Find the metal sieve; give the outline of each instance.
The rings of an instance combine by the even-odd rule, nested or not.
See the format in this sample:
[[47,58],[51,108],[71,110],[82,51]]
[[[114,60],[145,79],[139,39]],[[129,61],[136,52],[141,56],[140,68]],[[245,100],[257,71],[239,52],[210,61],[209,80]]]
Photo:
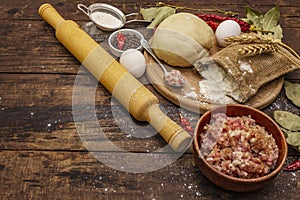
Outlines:
[[[152,21],[145,20],[135,19],[127,21],[126,18],[130,16],[140,15],[138,14],[140,13],[132,13],[125,15],[122,11],[115,7],[108,4],[100,3],[94,3],[96,4],[92,4],[88,7],[82,4],[77,5],[78,9],[88,16],[95,25],[97,27],[100,29],[107,31],[112,31],[123,27],[125,24],[133,22],[150,22]],[[96,19],[95,15],[96,13],[100,13],[110,17],[114,22],[117,22],[114,24],[108,25],[108,20],[98,20],[102,18],[100,16]]]

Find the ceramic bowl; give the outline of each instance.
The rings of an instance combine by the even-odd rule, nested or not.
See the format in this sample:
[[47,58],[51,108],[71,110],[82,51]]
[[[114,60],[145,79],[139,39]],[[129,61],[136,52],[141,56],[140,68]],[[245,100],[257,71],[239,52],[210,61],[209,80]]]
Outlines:
[[[235,105],[229,105],[217,108],[213,110],[207,112],[202,115],[197,124],[195,130],[195,137],[193,143],[193,150],[195,162],[201,171],[207,178],[218,186],[228,190],[239,192],[247,192],[256,190],[261,188],[272,181],[281,170],[283,166],[287,156],[287,144],[285,140],[285,137],[278,125],[267,115],[259,110],[246,106],[237,104]],[[233,117],[240,116],[247,116],[251,115],[258,125],[264,126],[267,131],[273,136],[275,140],[279,150],[279,154],[277,162],[275,168],[268,174],[258,178],[252,178],[248,179],[244,178],[239,178],[224,174],[215,169],[211,164],[207,162],[203,155],[200,151],[201,147],[200,138],[200,134],[204,132],[204,126],[210,122],[211,115],[214,113],[218,113],[221,112],[225,112],[227,116]]]
[[[143,48],[140,42],[141,39],[144,39],[143,35],[139,32],[133,29],[120,29],[114,32],[109,36],[108,41],[109,48],[112,54],[118,57],[122,56],[120,55],[127,49],[122,50],[118,49],[118,48],[114,42],[115,39],[119,33],[123,33],[125,36],[126,37],[128,35],[135,35],[136,37],[136,41],[133,46],[132,44],[129,49],[133,49],[142,50]],[[125,39],[125,43],[130,41],[130,37],[128,37],[129,39]]]

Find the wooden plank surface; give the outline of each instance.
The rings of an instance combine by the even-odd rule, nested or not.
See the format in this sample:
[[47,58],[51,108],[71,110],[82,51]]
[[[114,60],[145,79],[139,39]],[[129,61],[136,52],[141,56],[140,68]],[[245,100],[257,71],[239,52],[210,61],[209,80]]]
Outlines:
[[[47,73],[76,73],[79,65],[71,55],[59,43],[55,38],[53,29],[45,23],[41,23],[39,16],[37,14],[37,10],[43,1],[30,1],[26,0],[12,6],[14,1],[7,3],[0,12],[0,18],[2,26],[0,30],[0,37],[5,44],[0,46],[0,51],[1,55],[0,62],[0,72],[24,72]],[[284,33],[284,42],[292,47],[298,53],[300,53],[300,41],[296,39],[300,37],[300,27],[296,20],[300,9],[298,5],[288,0],[287,5],[280,7],[281,15],[281,23]],[[75,1],[61,1],[60,3],[53,3],[54,7],[57,4],[56,9],[67,19],[71,19],[83,25],[88,21],[88,17],[78,10],[76,5],[83,2]],[[233,11],[238,12],[243,16],[245,12],[243,8],[247,5],[252,5],[263,12],[269,9],[274,5],[281,5],[280,0],[276,3],[269,1],[263,1],[262,5],[244,2],[236,5],[235,2],[231,2],[230,7],[225,4],[216,4],[212,3],[204,6],[210,8],[210,5],[214,5],[221,9],[229,9]],[[131,1],[124,6],[119,6],[125,13],[138,12],[139,6]],[[203,2],[199,2],[199,7],[203,6]],[[113,2],[117,6],[121,3]],[[185,3],[180,4],[185,6]],[[88,5],[92,3],[85,3]]]
[[[157,171],[137,174],[127,173],[110,168],[98,160],[93,155],[98,152],[89,152],[82,140],[89,139],[89,135],[79,134],[75,126],[72,109],[74,81],[79,79],[82,84],[78,86],[82,93],[83,101],[95,88],[95,82],[91,75],[80,67],[80,63],[55,39],[54,30],[39,17],[37,13],[38,7],[47,1],[12,0],[7,2],[1,2],[0,17],[1,26],[0,31],[0,147],[0,199],[160,199],[283,199],[299,199],[299,188],[300,176],[299,172],[281,172],[271,185],[252,193],[235,193],[223,190],[215,186],[202,175],[193,162],[193,156],[190,151],[171,164]],[[148,138],[139,138],[130,135],[130,131],[146,134],[150,129],[146,124],[135,122],[102,85],[98,84],[96,89],[95,112],[102,130],[115,145],[127,151],[145,153],[155,151],[166,144],[158,134]],[[300,53],[300,16],[300,5],[298,0],[288,1],[272,0],[256,1],[216,1],[164,1],[167,3],[190,7],[227,9],[244,14],[244,7],[248,5],[264,12],[276,5],[280,5],[281,17],[281,22],[284,32],[284,42],[292,47],[296,52]],[[83,26],[89,19],[75,7],[80,3],[91,5],[92,1],[55,0],[51,2],[65,18],[74,20]],[[153,6],[156,2],[152,0],[140,1],[136,0],[122,1],[105,0],[101,2],[112,4],[116,6],[126,13],[130,13],[138,11],[140,7]],[[278,98],[263,111],[272,116],[274,109],[288,110],[299,115],[300,109],[289,102],[282,91]],[[165,113],[176,122],[179,122],[179,109],[156,92],[144,77],[140,80],[158,97]],[[300,82],[300,71],[286,75],[287,79],[296,82]],[[194,126],[199,116],[189,112],[184,112]],[[290,148],[287,163],[299,157],[298,153]],[[90,109],[93,105],[83,104],[85,109]],[[142,168],[143,163],[135,163]]]
[[[236,193],[225,191],[214,186],[209,180],[205,178],[193,164],[193,158],[190,154],[182,157],[172,164],[155,172],[136,174],[122,172],[107,167],[91,156],[91,154],[86,152],[40,151],[2,151],[0,155],[2,160],[0,171],[1,178],[0,182],[1,186],[0,194],[2,199],[17,199],[21,197],[25,199],[129,199],[215,199],[279,199],[278,197],[289,199],[295,199],[299,198],[299,188],[297,188],[297,180],[299,183],[299,177],[294,173],[281,172],[273,183],[256,192],[248,193]],[[284,182],[280,180],[289,180],[289,182]],[[291,156],[288,160],[295,159]]]

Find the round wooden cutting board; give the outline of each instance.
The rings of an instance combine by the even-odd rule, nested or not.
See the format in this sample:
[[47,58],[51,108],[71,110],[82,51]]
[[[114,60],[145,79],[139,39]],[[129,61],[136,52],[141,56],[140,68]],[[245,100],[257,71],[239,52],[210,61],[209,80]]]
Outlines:
[[[185,109],[198,113],[202,113],[215,107],[220,105],[211,104],[209,100],[199,95],[199,82],[201,79],[200,75],[193,67],[189,68],[175,68],[178,70],[182,73],[186,80],[186,85],[182,88],[174,88],[169,86],[164,83],[163,76],[163,72],[160,67],[149,54],[145,50],[144,54],[146,59],[147,67],[146,75],[150,82],[157,91],[163,96],[175,104]],[[260,89],[256,94],[256,95],[249,99],[245,104],[258,109],[261,109],[265,107],[275,100],[275,99],[279,94],[283,86],[284,78],[282,77],[271,82]],[[169,66],[166,63],[165,66],[168,69],[174,68]]]

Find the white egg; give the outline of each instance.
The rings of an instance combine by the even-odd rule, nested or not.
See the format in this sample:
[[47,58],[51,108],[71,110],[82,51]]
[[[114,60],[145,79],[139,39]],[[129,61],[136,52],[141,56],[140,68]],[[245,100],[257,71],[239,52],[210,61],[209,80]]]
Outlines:
[[124,66],[133,76],[137,78],[141,77],[144,73],[146,68],[146,63],[144,55],[138,50],[136,49],[128,49],[121,54],[119,62],[120,62],[120,64]]
[[219,45],[224,46],[225,42],[224,43],[224,38],[232,36],[237,36],[241,34],[241,29],[240,25],[236,22],[232,20],[226,20],[222,22],[218,25],[218,26],[215,32],[215,34],[217,41]]

